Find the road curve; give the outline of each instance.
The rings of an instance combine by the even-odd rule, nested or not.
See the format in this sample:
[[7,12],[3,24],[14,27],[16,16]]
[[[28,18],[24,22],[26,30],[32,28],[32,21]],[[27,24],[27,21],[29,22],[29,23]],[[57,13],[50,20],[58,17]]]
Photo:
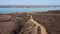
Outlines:
[[32,23],[36,24],[36,27],[40,27],[41,31],[41,34],[47,34],[46,29],[43,27],[45,26],[43,26],[37,22],[33,19],[32,15],[31,14],[31,19]]

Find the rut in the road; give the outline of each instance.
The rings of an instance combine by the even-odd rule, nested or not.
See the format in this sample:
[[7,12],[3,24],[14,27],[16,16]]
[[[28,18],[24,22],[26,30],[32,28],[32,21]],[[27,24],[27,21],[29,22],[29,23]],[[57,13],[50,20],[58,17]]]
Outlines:
[[[36,22],[33,18],[31,14],[31,19],[32,23],[36,24],[36,29],[37,31],[39,26],[41,30],[41,34],[47,34],[46,29],[40,24],[37,23],[39,22]],[[36,31],[36,33],[37,33],[37,32]],[[39,32],[38,31],[38,33],[39,33]]]

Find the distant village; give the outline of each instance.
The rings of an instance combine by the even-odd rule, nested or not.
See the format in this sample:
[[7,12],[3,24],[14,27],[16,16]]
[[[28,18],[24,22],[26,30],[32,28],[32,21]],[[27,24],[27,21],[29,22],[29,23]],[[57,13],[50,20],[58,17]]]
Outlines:
[[56,7],[60,7],[60,5],[0,5],[0,8],[51,8]]

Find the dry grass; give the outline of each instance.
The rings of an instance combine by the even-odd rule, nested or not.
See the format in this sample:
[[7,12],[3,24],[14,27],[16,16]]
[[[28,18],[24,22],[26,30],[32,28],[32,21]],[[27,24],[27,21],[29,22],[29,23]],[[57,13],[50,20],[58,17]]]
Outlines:
[[17,34],[21,31],[23,31],[21,29],[25,27],[24,25],[28,20],[29,18],[30,20],[30,15],[32,15],[33,19],[46,28],[46,29],[48,33],[49,34],[60,34],[60,10],[55,10],[57,11],[45,12],[41,12],[29,13],[14,13],[4,14],[0,14],[0,34]]

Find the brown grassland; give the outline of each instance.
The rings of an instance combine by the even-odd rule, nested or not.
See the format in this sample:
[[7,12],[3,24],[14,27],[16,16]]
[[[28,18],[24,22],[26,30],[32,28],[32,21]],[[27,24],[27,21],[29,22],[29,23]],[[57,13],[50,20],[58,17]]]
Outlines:
[[[27,12],[15,13],[1,14],[0,15],[0,34],[42,34],[46,33],[44,34],[60,34],[60,10],[55,10],[55,11],[41,12],[29,12],[31,13]],[[40,32],[42,32],[41,27],[42,25],[45,29],[47,33],[43,32],[43,33]],[[37,24],[41,24],[41,26],[35,25]],[[35,22],[36,20],[36,24],[32,22]],[[29,20],[31,19],[34,21]],[[32,15],[32,18],[31,17]],[[43,29],[43,31],[44,31],[44,30]]]

